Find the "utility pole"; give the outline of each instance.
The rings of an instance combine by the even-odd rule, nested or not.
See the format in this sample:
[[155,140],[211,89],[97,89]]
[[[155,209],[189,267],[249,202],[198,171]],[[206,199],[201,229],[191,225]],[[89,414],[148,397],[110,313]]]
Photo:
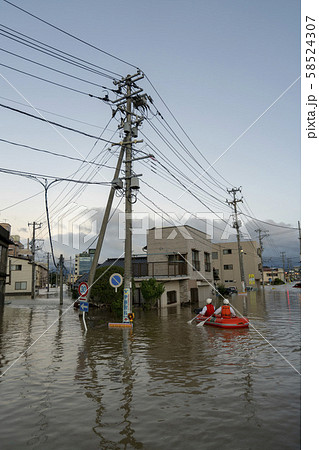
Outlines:
[[286,252],[280,252],[281,258],[282,256],[282,260],[284,275],[284,280],[286,283],[285,268],[285,258]]
[[298,225],[299,235],[298,240],[299,238],[300,255],[300,263],[301,261],[301,232],[300,221],[298,221]]
[[[261,275],[261,279],[263,287],[264,290],[263,273],[263,255],[262,257],[263,250],[262,239],[263,239],[268,236],[269,236],[268,231],[269,230],[264,231],[260,229],[258,229],[254,231],[258,233],[259,241],[260,247],[259,245],[260,251],[260,256],[259,254],[261,261],[261,270],[260,268]],[[262,232],[266,233],[262,235]]]
[[59,264],[60,282],[60,305],[63,305],[63,271],[64,259],[62,254],[61,253],[59,260]]
[[32,223],[28,223],[28,226],[32,225],[33,229],[33,235],[31,248],[32,254],[32,269],[31,292],[31,299],[34,299],[35,297],[35,253],[36,249],[35,244],[35,231],[40,228],[41,228],[42,224],[43,223],[38,223],[34,222]]
[[235,219],[232,227],[236,229],[239,258],[239,265],[240,271],[241,281],[243,292],[245,292],[246,288],[244,270],[243,256],[243,252],[240,241],[240,234],[239,229],[241,225],[238,219],[237,203],[242,202],[242,198],[237,200],[236,196],[236,192],[241,192],[241,187],[239,188],[234,188],[230,190],[227,190],[229,194],[233,194],[233,201],[230,201],[226,200],[226,203],[233,206],[234,210]]
[[[116,188],[116,184],[113,183],[110,191],[109,196],[104,215],[96,247],[88,279],[88,283],[89,289],[87,295],[87,302],[89,302],[91,290],[91,285],[92,287],[94,281],[96,270],[102,247],[105,235],[106,229],[109,219],[113,201]],[[120,152],[116,168],[114,175],[114,180],[117,180],[119,178],[120,170],[122,164],[125,148],[123,144]]]
[[[119,176],[124,156],[125,156],[125,252],[124,277],[123,322],[129,322],[128,315],[132,309],[131,289],[132,287],[132,206],[133,200],[132,189],[138,189],[135,183],[132,183],[132,148],[133,143],[144,142],[131,139],[137,136],[137,129],[143,119],[132,111],[133,104],[136,109],[140,107],[146,109],[146,100],[147,96],[138,94],[143,91],[134,84],[145,76],[139,71],[136,74],[127,76],[118,81],[114,81],[114,84],[119,87],[117,92],[121,94],[123,91],[123,96],[113,101],[113,103],[117,108],[115,112],[119,111],[125,115],[119,128],[123,128],[125,135],[124,141],[120,143],[121,149],[118,160],[111,189],[105,211],[94,256],[91,267],[88,280],[89,290],[88,289],[87,301],[89,301],[91,289],[93,284],[107,225],[109,220],[113,200],[116,189],[123,189],[123,183]],[[133,116],[135,121],[133,124]],[[144,157],[136,159],[144,159]]]
[[48,267],[47,278],[47,292],[49,292],[50,275],[49,262],[50,254],[48,251],[47,256],[47,263]]

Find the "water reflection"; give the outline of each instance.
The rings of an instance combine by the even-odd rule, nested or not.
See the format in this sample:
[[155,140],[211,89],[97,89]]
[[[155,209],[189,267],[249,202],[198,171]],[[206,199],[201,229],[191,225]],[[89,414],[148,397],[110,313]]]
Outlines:
[[[117,329],[107,330],[106,324],[98,330],[98,340],[96,333],[94,338],[88,334],[85,338],[84,346],[79,348],[75,380],[81,383],[81,389],[85,389],[85,395],[95,403],[95,424],[91,428],[100,441],[100,449],[116,448],[120,444],[125,448],[142,448],[143,444],[136,439],[131,419],[131,405],[133,398],[134,384],[136,377],[136,372],[133,366],[133,357],[132,348],[134,340],[134,334],[132,330],[126,329]],[[118,432],[122,437],[120,441],[108,439],[107,436],[113,434],[109,430],[113,427],[121,428]],[[110,414],[110,410],[114,409],[118,412],[114,415],[120,419],[115,423],[115,417]],[[111,392],[116,396],[109,400]],[[97,352],[102,358],[97,359]],[[110,337],[111,343],[107,342]]]
[[[56,321],[54,325],[20,360],[1,380],[2,407],[0,417],[3,431],[1,445],[2,449],[21,448],[99,448],[104,449],[137,448],[187,450],[214,448],[225,450],[237,448],[299,448],[300,378],[292,369],[254,329],[223,330],[207,326],[201,327],[186,322],[195,315],[191,308],[172,307],[162,311],[136,311],[135,329],[108,329],[106,323],[110,318],[101,313],[91,311],[88,322],[88,331],[85,335],[82,322],[72,310],[64,315],[58,303],[49,305],[44,298],[42,302],[23,304],[19,301],[0,311],[0,351],[2,367],[6,367],[42,333],[44,328]],[[264,292],[250,292],[246,297],[233,295],[231,301],[238,311],[249,317],[253,325],[297,368],[300,364],[300,293],[290,289],[272,290],[266,288]],[[240,443],[234,444],[233,435],[240,436]],[[225,433],[225,423],[232,433]]]

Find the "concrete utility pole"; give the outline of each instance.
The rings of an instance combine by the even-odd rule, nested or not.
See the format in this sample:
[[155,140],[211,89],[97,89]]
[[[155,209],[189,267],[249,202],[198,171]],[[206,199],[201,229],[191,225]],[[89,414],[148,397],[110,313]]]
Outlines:
[[64,259],[62,254],[61,253],[59,260],[59,264],[60,282],[60,305],[63,305],[63,271]]
[[32,271],[31,290],[31,299],[34,299],[35,297],[35,251],[36,251],[35,244],[35,231],[40,228],[41,228],[42,224],[43,223],[39,223],[33,222],[32,223],[28,223],[28,226],[32,225],[33,229],[33,235],[31,248],[32,256]]
[[241,187],[239,188],[234,188],[230,190],[227,190],[229,194],[233,194],[233,201],[230,201],[226,200],[227,204],[232,205],[234,209],[235,220],[233,226],[236,230],[237,237],[237,241],[239,257],[239,265],[240,271],[241,281],[243,292],[247,291],[246,290],[245,278],[244,269],[243,256],[243,252],[240,241],[240,234],[239,229],[241,225],[238,220],[238,218],[237,203],[242,202],[242,198],[237,200],[236,196],[236,192],[241,192]]
[[301,232],[300,221],[298,221],[298,225],[299,235],[298,240],[299,238],[300,255],[300,263],[301,261]]
[[48,251],[47,256],[47,263],[48,267],[47,280],[47,292],[49,292],[50,275],[49,262],[50,254]]
[[[132,189],[137,188],[132,185],[132,144],[144,141],[132,141],[132,137],[137,137],[137,127],[142,121],[142,117],[136,115],[132,110],[133,103],[136,108],[141,107],[146,107],[146,97],[138,95],[143,90],[136,86],[135,82],[145,77],[139,72],[134,75],[128,75],[120,80],[113,83],[118,86],[118,93],[126,92],[121,98],[118,98],[113,102],[119,111],[125,114],[125,119],[121,122],[125,135],[124,141],[120,143],[121,147],[112,185],[102,223],[96,248],[88,279],[89,291],[88,289],[87,301],[89,301],[91,289],[90,289],[93,284],[107,225],[109,220],[115,190],[123,188],[123,183],[119,177],[122,163],[125,154],[125,255],[124,282],[123,322],[129,322],[128,315],[131,311],[132,258]],[[136,118],[133,125],[132,117]],[[135,89],[133,93],[132,87]]]
[[285,270],[285,258],[286,252],[280,252],[280,254],[282,258],[283,267],[284,275],[284,281],[286,281]]
[[[110,191],[109,196],[104,215],[96,247],[88,279],[88,283],[89,289],[87,295],[87,302],[89,302],[91,290],[91,285],[92,287],[94,281],[96,270],[102,247],[105,235],[106,229],[109,219],[113,201],[116,188],[115,184],[113,184]],[[120,152],[116,168],[114,175],[114,180],[119,178],[120,171],[123,159],[125,148],[123,144]]]
[[[262,231],[264,230],[258,229],[254,231],[257,232],[259,236],[260,252],[261,266],[260,273],[261,271],[261,279],[263,287],[264,290],[263,273],[263,255],[262,257],[263,250],[262,239],[263,239],[268,236],[269,236],[268,231],[269,230]],[[262,232],[266,233],[262,235]]]

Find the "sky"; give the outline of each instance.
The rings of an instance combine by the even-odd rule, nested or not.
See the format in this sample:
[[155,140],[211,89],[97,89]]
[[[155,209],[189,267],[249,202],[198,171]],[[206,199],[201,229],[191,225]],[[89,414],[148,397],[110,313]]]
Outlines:
[[[244,0],[155,1],[145,0],[131,1],[74,0],[47,2],[38,0],[5,2],[0,0],[1,19],[0,112],[1,134],[0,149],[3,168],[35,173],[45,176],[107,182],[112,181],[114,169],[96,166],[15,145],[19,144],[81,159],[94,159],[114,168],[120,147],[49,124],[47,120],[114,142],[120,142],[123,136],[118,128],[120,116],[111,117],[111,106],[97,97],[115,99],[113,78],[135,73],[138,67],[146,76],[136,84],[153,100],[138,137],[143,141],[134,148],[156,156],[157,162],[149,159],[133,163],[135,173],[142,174],[137,201],[132,207],[143,224],[140,229],[159,223],[159,214],[168,213],[174,222],[195,224],[193,215],[212,220],[215,213],[222,220],[216,221],[215,240],[219,239],[231,213],[226,201],[232,199],[226,189],[241,187],[238,197],[243,199],[240,218],[255,240],[257,226],[270,234],[263,242],[268,263],[278,262],[283,250],[296,264],[299,260],[298,222],[300,218],[300,2],[293,0],[262,1]],[[110,186],[86,186],[62,181],[53,185],[47,190],[55,254],[70,257],[92,244],[100,225]],[[0,222],[8,222],[25,243],[33,231],[28,223],[41,221],[42,227],[37,232],[37,238],[42,240],[44,253],[49,250],[43,186],[34,179],[0,173]],[[115,197],[113,216],[103,251],[103,258],[117,256],[123,251],[122,224],[124,205]],[[61,51],[89,62],[90,72],[17,42],[17,36],[33,39],[32,43],[51,46],[47,53]],[[138,232],[134,239],[134,252],[139,253],[145,243],[145,233]],[[91,47],[52,27],[48,23],[96,47]],[[45,120],[40,121],[3,106],[32,114]],[[41,21],[11,5],[23,8]],[[46,79],[51,83],[29,76],[25,73]],[[166,215],[164,225],[170,224]]]

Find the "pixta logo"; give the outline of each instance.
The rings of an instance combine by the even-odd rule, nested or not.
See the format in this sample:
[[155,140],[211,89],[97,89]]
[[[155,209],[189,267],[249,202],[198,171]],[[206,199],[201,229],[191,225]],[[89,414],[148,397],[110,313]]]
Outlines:
[[64,207],[59,213],[58,217],[52,221],[52,232],[53,240],[61,244],[74,248],[72,249],[80,250],[81,244],[85,244],[89,241],[97,236],[97,221],[96,219],[97,211],[75,203],[71,203]]

